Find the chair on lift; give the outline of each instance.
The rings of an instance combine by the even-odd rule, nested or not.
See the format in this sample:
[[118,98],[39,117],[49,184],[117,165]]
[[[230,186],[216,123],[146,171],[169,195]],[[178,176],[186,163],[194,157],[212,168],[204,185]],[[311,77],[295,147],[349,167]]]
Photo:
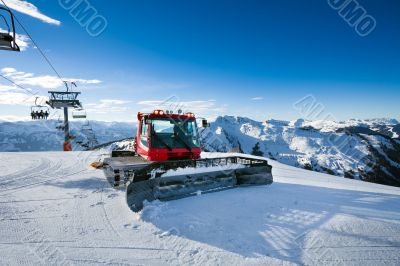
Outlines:
[[[1,22],[3,21],[4,25],[7,30],[6,31],[0,31],[0,50],[17,51],[19,53],[20,49],[16,42],[16,34],[15,30],[14,17],[11,11],[8,9],[4,7],[0,7],[0,29],[2,24]],[[11,28],[5,16],[5,12],[11,23]]]

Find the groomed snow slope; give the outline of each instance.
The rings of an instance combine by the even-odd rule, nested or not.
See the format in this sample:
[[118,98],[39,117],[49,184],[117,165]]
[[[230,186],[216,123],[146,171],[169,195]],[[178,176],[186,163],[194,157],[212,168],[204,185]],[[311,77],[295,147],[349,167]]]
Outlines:
[[279,265],[286,264],[329,265],[400,265],[400,189],[335,177],[299,169],[273,162],[274,183],[270,186],[241,188],[174,201],[149,203],[140,214],[132,213],[125,204],[124,191],[112,189],[101,171],[89,168],[88,163],[99,157],[99,153],[0,153],[0,265],[47,265],[53,263],[64,265],[183,265]]

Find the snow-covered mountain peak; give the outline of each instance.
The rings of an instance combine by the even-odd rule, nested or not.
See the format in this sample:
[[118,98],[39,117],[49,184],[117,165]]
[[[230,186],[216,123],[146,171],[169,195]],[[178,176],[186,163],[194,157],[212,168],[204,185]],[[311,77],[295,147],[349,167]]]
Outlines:
[[266,124],[270,126],[288,126],[290,122],[288,121],[280,120],[270,119],[266,121]]
[[301,118],[300,119],[294,120],[289,122],[288,126],[293,127],[299,128],[304,126],[303,125],[307,121]]
[[290,122],[290,126],[299,128],[304,127],[311,127],[315,129],[319,130],[323,132],[335,132],[341,129],[354,127],[371,128],[376,128],[394,126],[400,123],[395,119],[381,118],[383,119],[351,119],[344,121],[320,120],[316,120],[312,121],[308,120],[300,119]]
[[372,124],[381,125],[396,125],[400,123],[399,121],[393,118],[375,118],[373,119],[366,119],[365,121]]
[[262,124],[261,122],[250,119],[250,118],[238,116],[219,116],[215,121],[215,123],[220,124],[231,124],[229,125],[236,124],[247,124],[258,125]]
[[[357,178],[388,184],[400,184],[400,170],[397,166],[400,162],[400,143],[399,139],[400,131],[400,125],[392,125],[398,121],[391,119],[377,119],[361,120],[353,119],[341,122],[321,120],[313,121],[301,119],[290,122],[270,119],[264,122],[260,122],[242,117],[225,116],[217,118],[208,130],[203,131],[204,149],[211,151],[240,151],[246,153],[251,153],[258,148],[265,156],[287,164],[346,177]],[[211,139],[212,143],[207,142]]]

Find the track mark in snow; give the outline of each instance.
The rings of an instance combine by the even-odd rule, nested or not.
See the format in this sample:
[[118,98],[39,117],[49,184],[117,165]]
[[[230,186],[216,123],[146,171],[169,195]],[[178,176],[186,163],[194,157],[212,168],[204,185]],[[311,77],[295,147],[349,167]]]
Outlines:
[[88,197],[88,195],[86,194],[77,194],[73,196],[75,197],[73,198],[78,199],[76,198],[83,199]]
[[90,205],[90,207],[93,207],[105,205],[105,203],[103,202],[98,202],[95,204]]
[[[13,179],[25,176],[29,176],[28,177],[33,173],[41,172],[49,164],[50,160],[46,158],[40,158],[33,161],[38,161],[38,164],[32,167],[28,164],[27,167],[12,174],[5,175],[1,175],[0,178],[0,183],[3,183],[3,181],[13,180]],[[2,167],[7,168],[7,164]]]
[[11,194],[17,192],[24,190],[25,190],[44,184],[63,178],[67,178],[66,177],[84,173],[88,171],[89,170],[81,170],[79,171],[62,176],[54,176],[56,177],[44,176],[44,179],[46,179],[38,182],[30,183],[29,183],[25,185],[20,185],[15,187],[9,188],[8,187],[5,191],[1,191],[0,189],[0,193],[4,192],[6,193],[0,194],[0,197],[6,197]]
[[115,198],[119,196],[119,194],[115,193],[111,193],[113,194],[107,195],[107,198]]
[[11,204],[20,203],[37,202],[54,201],[72,200],[74,200],[74,198],[70,198],[64,197],[66,198],[62,198],[46,199],[37,199],[23,200],[5,201],[0,201],[0,204]]
[[133,224],[124,224],[124,228],[128,229],[132,229],[137,230],[141,227],[139,226],[141,225],[137,224],[131,223]]

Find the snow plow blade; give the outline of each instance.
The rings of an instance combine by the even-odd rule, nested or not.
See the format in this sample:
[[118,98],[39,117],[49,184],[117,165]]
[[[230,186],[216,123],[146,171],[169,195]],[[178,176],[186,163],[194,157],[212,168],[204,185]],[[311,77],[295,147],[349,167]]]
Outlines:
[[165,201],[177,199],[200,194],[215,192],[241,186],[269,185],[273,182],[272,171],[272,167],[268,164],[266,160],[252,159],[244,157],[228,157],[226,158],[220,158],[167,162],[161,162],[153,163],[133,174],[133,177],[127,187],[127,202],[130,208],[136,212],[140,211],[143,207],[144,201],[150,201],[157,200]]

